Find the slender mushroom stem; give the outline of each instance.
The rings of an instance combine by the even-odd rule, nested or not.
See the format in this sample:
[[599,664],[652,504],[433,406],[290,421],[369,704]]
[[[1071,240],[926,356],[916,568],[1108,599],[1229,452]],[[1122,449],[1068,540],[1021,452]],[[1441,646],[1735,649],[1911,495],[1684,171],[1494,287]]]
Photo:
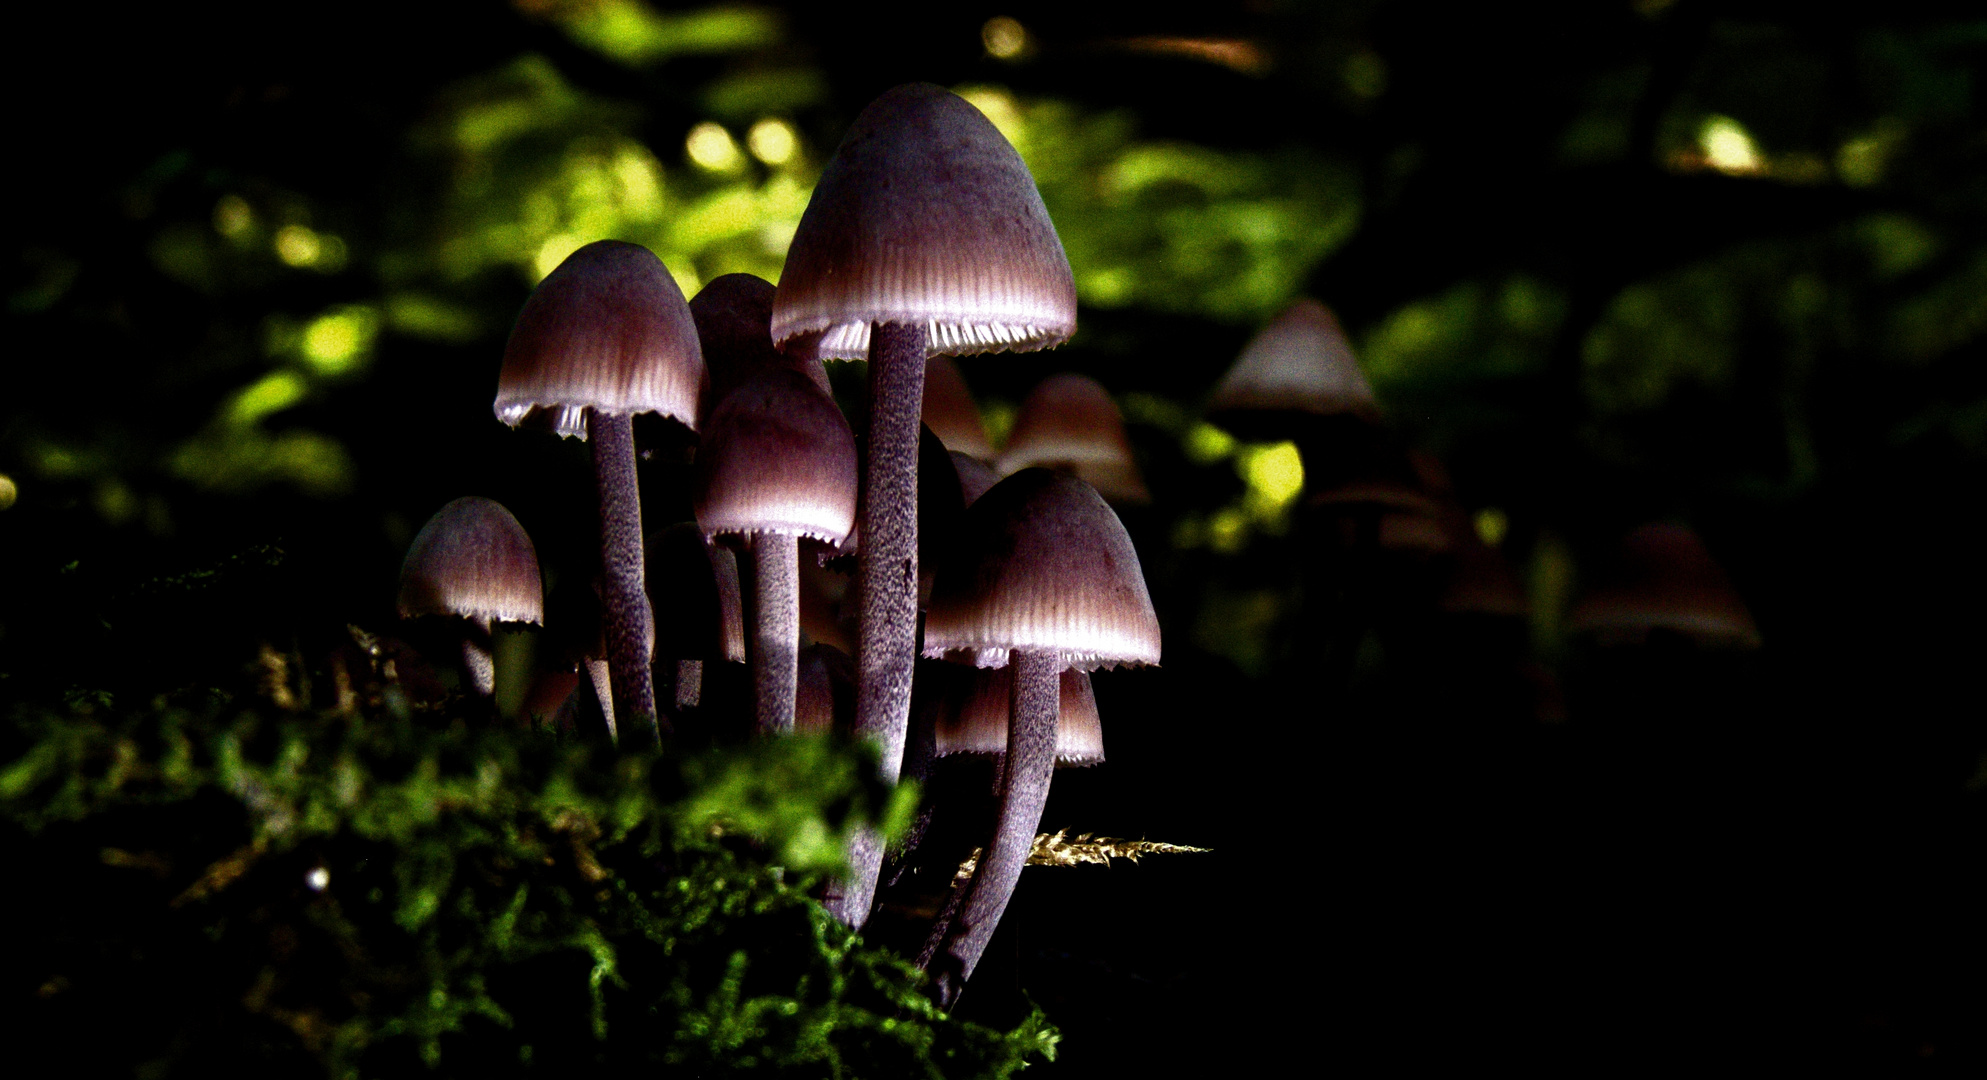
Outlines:
[[869,363],[870,418],[860,517],[861,545],[857,582],[859,593],[859,683],[856,730],[879,744],[882,778],[894,782],[900,771],[907,727],[915,652],[918,575],[917,544],[917,472],[926,336],[923,324],[884,323],[873,327]]
[[618,733],[614,708],[612,702],[611,680],[608,663],[603,659],[589,658],[584,661],[590,684],[600,708],[610,742],[618,742]]
[[1045,805],[1054,768],[1062,661],[1052,653],[1016,650],[1011,653],[1014,674],[1007,752],[1001,786],[1000,809],[993,842],[981,858],[960,911],[930,963],[938,1005],[949,1010],[975,968],[1003,914],[1029,856]]
[[465,667],[469,674],[476,694],[482,698],[488,699],[494,696],[495,683],[491,641],[491,623],[487,620],[472,620],[462,639],[461,650]]
[[[859,604],[857,735],[878,744],[880,778],[894,784],[900,773],[908,724],[918,600],[917,468],[926,343],[924,324],[880,323],[872,326],[868,375],[870,406],[864,481],[859,512],[860,545],[857,581]],[[851,840],[849,877],[831,885],[827,905],[841,921],[858,929],[867,921],[883,854],[880,838],[864,829]]]
[[600,504],[603,565],[603,610],[614,710],[620,727],[641,745],[660,746],[648,652],[653,639],[650,608],[645,591],[640,510],[631,414],[609,414],[589,409],[589,428]]
[[751,536],[756,592],[753,658],[757,728],[761,735],[792,733],[794,726],[798,664],[798,535],[790,533],[761,532]]
[[697,707],[701,699],[703,668],[703,661],[694,659],[680,659],[675,662],[674,700],[678,710]]

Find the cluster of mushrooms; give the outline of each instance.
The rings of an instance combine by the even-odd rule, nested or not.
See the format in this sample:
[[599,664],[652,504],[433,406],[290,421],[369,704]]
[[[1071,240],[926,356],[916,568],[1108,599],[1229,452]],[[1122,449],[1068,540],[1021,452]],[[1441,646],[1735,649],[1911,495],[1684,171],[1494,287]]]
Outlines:
[[[658,747],[673,714],[697,704],[704,660],[749,662],[753,726],[761,738],[841,724],[877,747],[882,780],[925,776],[935,756],[963,752],[997,755],[998,820],[971,877],[941,909],[918,960],[949,1007],[982,955],[1028,860],[1056,765],[1102,761],[1101,727],[1087,672],[1160,661],[1160,630],[1132,542],[1109,504],[1148,501],[1116,404],[1097,381],[1070,373],[1044,379],[1022,405],[1004,449],[996,456],[953,355],[1052,348],[1074,333],[1077,302],[1069,263],[1022,159],[978,109],[947,90],[922,83],[893,89],[864,110],[827,166],[796,232],[779,286],[740,273],[715,279],[688,303],[659,258],[639,245],[605,240],[582,247],[541,282],[519,316],[506,349],[494,407],[499,420],[589,441],[598,489],[601,548],[597,588],[565,620],[585,627],[575,666],[544,703],[562,730],[596,729],[625,746]],[[1442,565],[1439,609],[1522,621],[1529,602],[1516,574],[1472,529],[1437,463],[1392,441],[1343,331],[1323,304],[1302,298],[1259,333],[1213,392],[1208,418],[1246,441],[1295,441],[1305,471],[1307,516],[1335,547]],[[513,516],[487,498],[451,502],[416,536],[402,571],[400,614],[459,618],[463,664],[477,693],[492,694],[491,624],[548,622],[532,542]],[[1663,526],[1629,538],[1631,578],[1590,595],[1572,614],[1573,627],[1616,635],[1660,627],[1757,644],[1750,618],[1692,534]],[[643,534],[632,417],[651,411],[696,431],[694,521]],[[824,902],[852,928],[870,918],[884,853],[877,836],[858,835]],[[853,428],[832,396],[824,360],[867,360],[867,412]],[[855,564],[851,628],[837,571]],[[835,677],[853,685],[853,708],[836,709]],[[922,707],[912,723],[913,674],[920,669]]]
[[[1535,719],[1565,720],[1556,674],[1526,654],[1535,619],[1532,590],[1461,505],[1444,464],[1430,453],[1409,448],[1389,425],[1342,327],[1329,309],[1315,299],[1299,298],[1254,337],[1212,393],[1206,417],[1227,432],[1249,442],[1292,441],[1302,463],[1305,493],[1299,521],[1319,558],[1304,560],[1307,572],[1339,574],[1318,590],[1336,605],[1327,617],[1342,627],[1432,619],[1460,629],[1473,661],[1508,664],[1530,688]],[[1694,531],[1676,522],[1652,522],[1627,531],[1610,557],[1599,559],[1564,613],[1554,612],[1551,631],[1605,649],[1679,645],[1692,649],[1745,650],[1760,647],[1760,636],[1748,607]]]
[[[821,640],[840,636],[818,588],[825,564],[855,558],[852,733],[875,744],[883,781],[895,784],[914,740],[913,771],[928,764],[936,734],[910,739],[913,670],[919,656],[964,663],[985,676],[960,680],[946,711],[951,748],[1002,752],[998,823],[973,876],[933,930],[923,960],[948,1006],[972,972],[1014,890],[1036,834],[1059,749],[1078,762],[1102,758],[1101,738],[1086,671],[1159,662],[1160,630],[1132,543],[1115,513],[1050,437],[1042,454],[995,472],[986,459],[948,453],[920,420],[928,412],[958,431],[963,384],[947,356],[1055,347],[1075,331],[1076,297],[1069,264],[1031,177],[1016,151],[974,106],[938,86],[915,84],[891,90],[864,110],[829,163],[795,234],[779,287],[745,274],[717,278],[688,303],[659,258],[640,245],[604,240],[580,248],[540,283],[519,315],[506,349],[494,407],[499,420],[589,441],[599,496],[601,551],[595,644],[584,652],[592,684],[573,679],[564,722],[590,692],[608,734],[623,746],[658,746],[672,709],[697,700],[698,661],[712,656],[750,661],[755,730],[766,738],[827,721]],[[402,570],[401,615],[451,614],[463,620],[463,661],[479,694],[492,693],[491,623],[547,621],[530,539],[503,506],[468,497],[447,505],[417,535]],[[694,530],[666,528],[644,542],[632,417],[649,411],[696,431]],[[859,929],[869,917],[884,852],[877,836],[859,836],[825,902],[840,920]],[[699,593],[710,616],[696,648],[662,643],[653,610],[681,592]],[[830,394],[824,360],[867,359],[868,412],[853,429]],[[658,705],[657,672],[673,684]],[[1076,723],[1057,735],[1066,703]],[[803,622],[819,631],[803,651]],[[927,395],[927,362],[940,372]]]

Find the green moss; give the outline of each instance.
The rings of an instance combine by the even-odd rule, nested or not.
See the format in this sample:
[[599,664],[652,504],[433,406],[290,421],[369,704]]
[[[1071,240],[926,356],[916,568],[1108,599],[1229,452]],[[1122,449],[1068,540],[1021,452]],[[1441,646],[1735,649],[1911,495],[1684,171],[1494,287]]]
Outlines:
[[[808,885],[834,869],[845,831],[865,821],[898,828],[911,799],[876,788],[860,752],[838,743],[800,738],[687,756],[631,755],[438,717],[247,708],[214,694],[199,708],[18,710],[0,776],[0,839],[34,934],[4,962],[16,984],[41,987],[21,1029],[87,1073],[322,1072],[334,1076],[510,1074],[627,1067],[763,1076],[1001,1076],[1054,1051],[1056,1034],[1038,1014],[1011,1032],[951,1020],[928,1004],[921,975],[899,957],[867,946],[808,897]],[[91,1037],[106,1016],[122,1017],[118,1040]]]

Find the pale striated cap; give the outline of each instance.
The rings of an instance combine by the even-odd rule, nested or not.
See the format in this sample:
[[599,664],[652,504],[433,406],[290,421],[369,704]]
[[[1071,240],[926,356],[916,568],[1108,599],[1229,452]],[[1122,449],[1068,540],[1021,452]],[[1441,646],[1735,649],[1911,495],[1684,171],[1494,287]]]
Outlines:
[[1007,478],[982,495],[967,512],[960,544],[939,572],[926,620],[924,655],[965,659],[981,667],[1003,667],[1014,649],[1044,652],[1081,671],[1122,664],[1157,664],[1160,658],[1160,630],[1133,545],[1119,520],[1094,489],[1077,478],[1031,468]]
[[1301,297],[1254,337],[1218,385],[1209,404],[1209,412],[1228,418],[1235,412],[1306,413],[1323,416],[1350,414],[1368,417],[1377,416],[1377,401],[1336,317],[1321,302]]
[[921,414],[922,423],[936,434],[949,451],[960,452],[990,461],[995,455],[981,415],[957,362],[948,356],[934,356],[928,360],[923,384]]
[[853,528],[857,496],[857,453],[851,429],[835,404],[804,376],[791,370],[764,369],[730,392],[711,414],[698,451],[694,498],[697,521],[706,534],[773,533],[808,537],[839,544]]
[[1106,388],[1093,377],[1063,372],[1040,381],[1023,402],[998,466],[1004,474],[1032,466],[1064,469],[1086,481],[1109,501],[1128,503],[1148,503],[1151,498],[1136,464],[1121,414]]
[[1058,345],[1074,332],[1077,306],[1071,269],[1042,200],[1021,157],[985,116],[963,98],[932,84],[909,84],[884,93],[858,116],[818,182],[789,250],[773,311],[772,336],[782,349],[824,359],[860,359],[866,356],[872,323],[924,324],[929,355],[1034,350]]
[[616,241],[596,241],[577,250],[539,284],[521,311],[507,344],[494,409],[499,420],[514,427],[540,413],[561,436],[586,437],[585,409],[616,416],[655,411],[696,429],[698,404],[707,376],[694,324],[680,289],[660,260],[643,246]]
[[1570,632],[1595,634],[1604,642],[1641,640],[1655,629],[1677,633],[1705,645],[1756,648],[1762,643],[1752,615],[1724,572],[1692,529],[1676,524],[1649,524],[1632,531],[1623,539],[1613,571],[1578,601],[1568,615],[1567,627]]
[[789,356],[775,348],[769,332],[775,288],[771,283],[749,273],[722,275],[705,285],[689,303],[710,380],[699,415],[700,425],[725,395],[761,369],[788,368],[806,375],[825,395],[833,396],[825,368],[818,359]]
[[473,496],[456,499],[437,512],[416,535],[403,561],[397,601],[399,614],[406,619],[426,615],[456,616],[483,622],[501,621],[543,624],[545,594],[533,543],[511,512],[493,500]]
[[[1012,668],[976,671],[956,709],[948,703],[936,725],[936,755],[943,756],[958,753],[1006,754],[1007,736],[1012,694]],[[1061,673],[1056,738],[1056,756],[1059,765],[1089,766],[1105,760],[1100,719],[1089,674],[1067,669]]]

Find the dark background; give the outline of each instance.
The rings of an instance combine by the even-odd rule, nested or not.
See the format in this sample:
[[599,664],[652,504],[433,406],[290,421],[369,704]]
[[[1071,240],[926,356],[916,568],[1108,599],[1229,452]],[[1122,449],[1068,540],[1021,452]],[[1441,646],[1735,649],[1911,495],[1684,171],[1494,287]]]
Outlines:
[[[1987,476],[1987,24],[1929,5],[1624,2],[1544,6],[1348,3],[952,5],[909,21],[830,3],[721,9],[523,0],[515,4],[41,5],[14,17],[5,69],[13,122],[6,361],[0,364],[0,470],[15,491],[0,519],[0,696],[54,699],[84,689],[143,695],[237,669],[259,641],[329,643],[347,622],[388,629],[397,562],[421,520],[458,494],[488,494],[516,511],[556,574],[592,544],[584,449],[502,428],[487,410],[505,332],[556,236],[648,242],[691,284],[736,269],[777,276],[781,234],[852,116],[900,81],[1001,88],[1075,267],[1084,304],[1078,338],[1056,353],[965,361],[996,429],[1043,374],[1082,370],[1119,394],[1156,500],[1125,510],[1167,635],[1164,668],[1099,676],[1110,763],[1064,777],[1044,826],[1213,847],[1132,867],[1033,870],[966,1008],[1004,1017],[1025,989],[1065,1028],[1063,1071],[1515,1063],[1591,1067],[1732,1060],[1971,1075],[1983,1064],[1983,752],[1980,501]],[[1353,336],[1398,439],[1441,456],[1465,511],[1488,511],[1536,606],[1529,628],[1472,638],[1412,605],[1413,589],[1340,552],[1300,511],[1263,502],[1240,452],[1193,425],[1202,400],[1253,331],[1298,293],[1332,304]],[[1764,647],[1606,649],[1561,633],[1559,615],[1627,528],[1656,519],[1692,525],[1752,608]],[[650,525],[688,517],[682,469],[662,454],[643,468]],[[763,118],[788,123],[800,150],[774,165],[736,148]],[[732,164],[707,169],[685,147],[707,121],[733,139]],[[1019,51],[996,57],[996,15],[1023,27]]]

